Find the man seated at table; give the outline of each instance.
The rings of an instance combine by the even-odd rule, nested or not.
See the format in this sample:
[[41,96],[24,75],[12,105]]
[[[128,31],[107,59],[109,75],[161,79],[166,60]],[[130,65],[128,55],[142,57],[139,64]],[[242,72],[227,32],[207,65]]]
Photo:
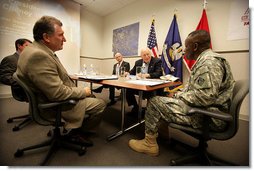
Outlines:
[[[117,63],[114,64],[113,69],[112,75],[119,75],[119,71],[121,67],[124,67],[125,71],[125,72],[129,72],[130,68],[130,64],[127,62],[123,60],[123,57],[121,53],[116,53],[114,56],[117,62]],[[93,90],[93,92],[97,93],[101,93],[103,88],[109,88],[109,93],[110,91],[109,95],[110,103],[109,101],[108,106],[112,105],[116,103],[115,98],[115,88],[114,86],[110,86],[105,85],[101,86]]]
[[[151,52],[149,48],[148,47],[146,48],[141,49],[141,59],[137,60],[135,63],[134,67],[130,70],[129,74],[132,75],[136,75],[136,68],[139,67],[144,67],[144,72],[143,70],[142,78],[150,78],[148,79],[159,78],[161,75],[162,77],[162,62],[160,58],[155,58],[151,56]],[[132,111],[131,109],[131,114],[138,114],[138,105],[135,96],[135,94],[138,94],[138,90],[128,89],[126,91],[126,98],[128,105],[129,106],[133,106]],[[152,94],[148,92],[144,92],[144,97],[147,98]],[[157,91],[160,92],[161,90]]]

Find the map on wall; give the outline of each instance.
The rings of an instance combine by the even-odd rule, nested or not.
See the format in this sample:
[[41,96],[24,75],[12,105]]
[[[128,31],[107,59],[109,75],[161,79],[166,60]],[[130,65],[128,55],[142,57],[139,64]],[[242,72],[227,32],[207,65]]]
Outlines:
[[124,56],[134,56],[138,55],[138,49],[139,31],[139,23],[140,22],[136,23],[123,27],[113,30],[113,45],[112,50],[114,53],[119,52]]

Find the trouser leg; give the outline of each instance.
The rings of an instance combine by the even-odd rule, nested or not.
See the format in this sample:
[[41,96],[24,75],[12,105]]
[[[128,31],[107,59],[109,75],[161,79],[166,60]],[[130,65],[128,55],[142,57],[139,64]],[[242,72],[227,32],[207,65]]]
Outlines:
[[116,100],[115,99],[115,87],[111,87],[113,86],[109,87],[109,99],[112,101]]
[[133,106],[131,105],[138,106],[135,96],[135,90],[129,89],[128,89],[126,91],[126,100],[128,104],[128,106]]
[[87,131],[92,129],[96,127],[100,124],[102,117],[102,113],[104,110],[106,106],[105,102],[101,99],[95,98],[89,98],[89,99],[86,104],[86,110],[85,115],[87,115],[83,121],[82,125],[80,129],[83,131]]
[[191,117],[186,115],[187,111],[187,107],[185,103],[179,99],[157,96],[150,98],[147,105],[147,111],[145,117],[145,129],[146,133],[152,134],[156,134],[158,131],[159,124],[161,119],[163,119],[168,122],[171,122],[180,124],[185,125],[190,125],[191,127]]

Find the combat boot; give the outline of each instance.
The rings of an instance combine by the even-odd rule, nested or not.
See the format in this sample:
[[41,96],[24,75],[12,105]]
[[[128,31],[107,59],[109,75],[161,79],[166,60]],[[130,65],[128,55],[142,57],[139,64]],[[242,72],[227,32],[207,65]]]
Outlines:
[[140,140],[136,140],[132,139],[129,141],[129,147],[133,149],[133,150],[138,152],[147,154],[153,156],[157,156],[159,153],[159,149],[156,139],[158,135],[159,134],[154,134],[152,135],[150,134],[146,134],[144,139]]

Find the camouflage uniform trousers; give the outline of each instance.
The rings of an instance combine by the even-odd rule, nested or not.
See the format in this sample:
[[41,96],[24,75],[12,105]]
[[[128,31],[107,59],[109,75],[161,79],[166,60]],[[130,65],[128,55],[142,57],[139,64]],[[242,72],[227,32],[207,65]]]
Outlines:
[[168,122],[171,123],[176,123],[178,124],[192,126],[192,122],[193,118],[190,118],[192,117],[186,115],[188,107],[182,100],[174,98],[164,97],[160,96],[156,96],[149,99],[147,106],[147,112],[145,116],[145,125],[146,133],[150,134],[154,134],[158,132],[158,127],[161,119],[163,119]]

